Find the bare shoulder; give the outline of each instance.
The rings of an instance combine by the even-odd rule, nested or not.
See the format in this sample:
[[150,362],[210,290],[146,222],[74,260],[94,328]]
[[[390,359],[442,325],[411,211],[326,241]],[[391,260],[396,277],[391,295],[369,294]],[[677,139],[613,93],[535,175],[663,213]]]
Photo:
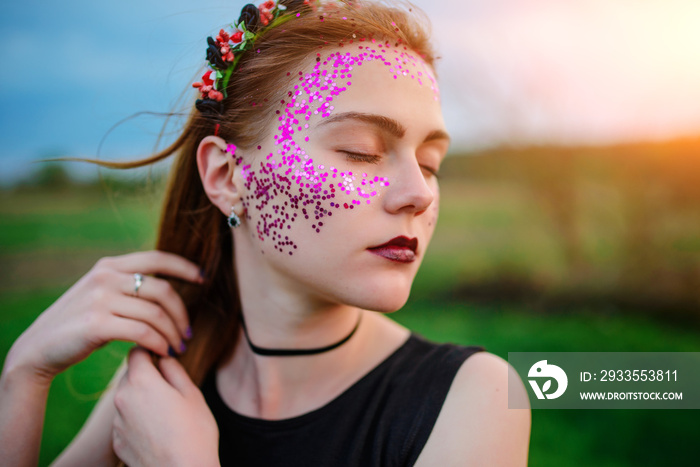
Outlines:
[[[531,419],[526,390],[519,376],[508,362],[493,354],[486,352],[479,352],[469,357],[462,365],[456,375],[432,432],[415,465],[422,466],[440,465],[445,466],[480,465],[497,466],[527,466]],[[508,409],[508,394],[517,398],[525,409]]]

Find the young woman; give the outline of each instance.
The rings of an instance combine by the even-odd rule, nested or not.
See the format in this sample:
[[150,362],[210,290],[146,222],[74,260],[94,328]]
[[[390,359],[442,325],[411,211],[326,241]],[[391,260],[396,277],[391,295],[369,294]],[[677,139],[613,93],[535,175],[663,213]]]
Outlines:
[[245,6],[233,29],[208,40],[208,70],[197,86],[201,95],[180,138],[161,154],[129,164],[105,164],[120,168],[142,166],[177,153],[167,192],[156,250],[103,259],[34,322],[10,349],[0,382],[0,457],[11,466],[36,463],[47,394],[52,377],[111,340],[128,340],[138,344],[78,436],[55,463],[60,465],[192,465],[526,465],[530,423],[529,410],[508,410],[508,391],[524,395],[522,382],[508,388],[509,365],[481,348],[430,343],[383,315],[402,308],[436,225],[439,199],[437,174],[448,145],[428,37],[413,8],[397,8],[376,3],[282,0]]

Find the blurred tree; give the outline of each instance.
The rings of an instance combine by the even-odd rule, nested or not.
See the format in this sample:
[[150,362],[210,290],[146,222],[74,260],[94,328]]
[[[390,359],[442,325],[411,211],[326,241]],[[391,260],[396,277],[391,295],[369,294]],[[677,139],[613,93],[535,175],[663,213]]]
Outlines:
[[58,189],[67,187],[73,184],[73,182],[64,163],[56,162],[58,163],[41,163],[38,170],[36,170],[29,181],[30,185],[38,186],[49,189]]

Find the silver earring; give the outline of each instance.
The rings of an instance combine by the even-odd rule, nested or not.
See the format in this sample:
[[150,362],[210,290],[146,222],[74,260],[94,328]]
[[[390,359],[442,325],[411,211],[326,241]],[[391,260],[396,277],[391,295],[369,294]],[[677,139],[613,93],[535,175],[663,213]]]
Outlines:
[[227,219],[228,225],[232,228],[236,228],[240,226],[241,224],[241,220],[237,214],[235,212],[233,207],[231,207],[231,213],[229,217]]

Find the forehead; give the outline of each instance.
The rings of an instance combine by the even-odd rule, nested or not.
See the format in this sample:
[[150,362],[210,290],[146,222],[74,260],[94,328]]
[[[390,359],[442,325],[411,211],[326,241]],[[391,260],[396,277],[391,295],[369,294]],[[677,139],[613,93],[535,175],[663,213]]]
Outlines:
[[358,111],[397,116],[419,112],[441,116],[438,87],[432,68],[412,51],[404,47],[378,42],[366,41],[335,48],[326,48],[314,53],[297,73],[288,73],[292,78],[292,88],[280,102],[286,114],[293,113],[297,118],[302,117],[307,121],[321,119],[331,115],[337,106]]
[[373,40],[369,40],[345,45],[334,48],[327,48],[313,54],[305,67],[307,72],[312,72],[316,70],[327,70],[331,71],[335,68],[342,70],[352,70],[359,71],[363,66],[375,72],[381,69],[386,78],[397,80],[402,76],[412,79],[420,85],[427,84],[429,88],[437,93],[437,87],[433,69],[415,52],[405,46]]

